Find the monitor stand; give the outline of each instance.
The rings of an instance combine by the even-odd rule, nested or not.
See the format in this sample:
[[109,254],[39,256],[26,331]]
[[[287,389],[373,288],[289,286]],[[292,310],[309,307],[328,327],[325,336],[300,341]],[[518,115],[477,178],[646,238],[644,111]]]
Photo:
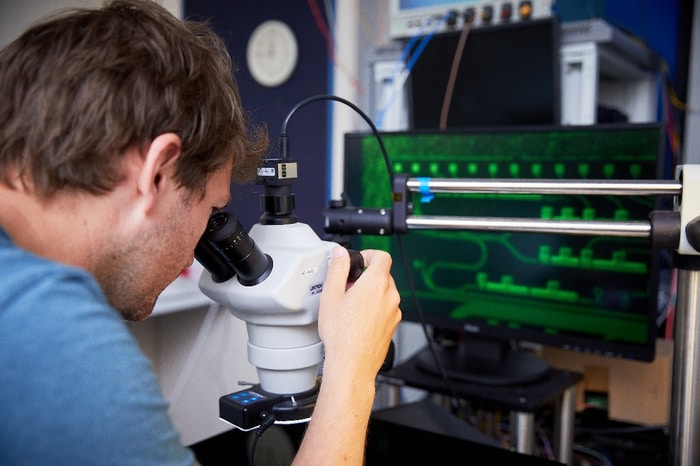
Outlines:
[[435,361],[436,356],[447,377],[454,381],[487,385],[512,385],[529,383],[542,379],[548,375],[549,367],[545,361],[530,353],[513,349],[508,342],[469,335],[463,341],[451,343],[432,343],[430,347],[423,348],[415,357],[416,367],[420,370],[441,377],[442,373]]

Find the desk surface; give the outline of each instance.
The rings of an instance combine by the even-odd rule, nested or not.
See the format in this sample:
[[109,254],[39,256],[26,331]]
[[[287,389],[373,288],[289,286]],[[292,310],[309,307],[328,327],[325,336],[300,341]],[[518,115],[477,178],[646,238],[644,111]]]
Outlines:
[[[573,372],[554,369],[550,369],[547,375],[542,379],[531,383],[515,385],[486,385],[454,381],[450,381],[456,395],[468,399],[473,403],[479,403],[487,407],[497,407],[524,412],[534,412],[549,403],[556,401],[564,391],[578,382],[581,378],[580,374]],[[407,361],[380,375],[379,380],[388,383],[399,385],[405,385],[446,395],[453,395],[442,378],[419,369],[416,364],[417,354]]]

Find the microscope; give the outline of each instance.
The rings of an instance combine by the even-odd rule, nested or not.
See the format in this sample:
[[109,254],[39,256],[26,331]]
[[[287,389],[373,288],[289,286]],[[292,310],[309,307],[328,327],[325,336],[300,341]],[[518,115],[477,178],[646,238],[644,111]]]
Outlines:
[[205,295],[229,309],[232,314],[246,322],[248,335],[248,359],[257,368],[260,384],[220,398],[220,416],[242,430],[253,430],[271,413],[277,423],[305,422],[310,419],[319,385],[318,374],[324,356],[317,326],[319,301],[332,249],[338,244],[321,240],[308,225],[297,221],[292,211],[294,200],[290,187],[292,179],[296,177],[296,161],[270,158],[258,172],[266,184],[262,200],[265,212],[248,234],[233,214],[221,211],[213,214],[204,235],[196,247],[195,256],[205,269],[198,284]]
[[[297,177],[298,163],[289,157],[286,127],[290,117],[297,109],[320,98],[302,101],[292,110],[284,123],[280,139],[278,158],[267,157],[257,171],[258,183],[263,185],[260,221],[247,232],[234,215],[223,211],[215,212],[210,218],[206,231],[195,248],[195,257],[205,268],[198,285],[206,296],[229,309],[232,314],[246,322],[248,335],[248,359],[257,369],[260,384],[220,397],[220,417],[243,431],[253,430],[264,423],[291,424],[307,422],[311,417],[320,384],[319,372],[323,359],[323,348],[317,328],[319,302],[332,251],[339,243],[320,239],[308,224],[299,222],[294,212],[295,200],[292,185]],[[355,280],[363,271],[363,261],[360,252],[350,250],[351,268],[348,280]]]

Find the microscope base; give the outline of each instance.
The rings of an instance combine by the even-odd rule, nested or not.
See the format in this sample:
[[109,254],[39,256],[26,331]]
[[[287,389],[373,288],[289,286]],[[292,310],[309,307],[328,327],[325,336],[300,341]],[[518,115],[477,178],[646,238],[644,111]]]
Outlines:
[[276,424],[295,424],[308,422],[315,406],[319,387],[319,383],[313,389],[300,393],[283,395],[266,392],[258,385],[219,397],[219,411],[221,419],[232,424],[236,428],[245,431],[253,430],[259,427],[265,416],[274,415]]

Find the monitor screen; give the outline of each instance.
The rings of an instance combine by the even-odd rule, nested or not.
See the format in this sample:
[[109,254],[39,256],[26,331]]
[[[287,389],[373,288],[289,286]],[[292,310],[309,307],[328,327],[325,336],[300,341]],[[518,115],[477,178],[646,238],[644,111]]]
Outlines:
[[[396,236],[354,235],[352,247],[388,250],[393,255],[393,274],[401,293],[404,321],[424,322],[441,331],[453,332],[465,342],[495,342],[496,359],[514,342],[529,342],[611,356],[648,361],[653,359],[657,326],[658,260],[648,238],[510,232],[409,229],[401,238],[406,261],[419,305],[415,305]],[[548,126],[381,133],[393,172],[428,178],[646,180],[659,178],[664,150],[663,128],[657,124],[613,124],[594,126]],[[658,201],[652,196],[563,195],[559,194],[437,194],[427,202],[415,192],[413,215],[584,220],[646,220]],[[392,197],[387,171],[377,140],[372,134],[350,133],[345,138],[345,192],[353,206],[366,208],[391,207]],[[456,378],[469,371],[462,359],[465,348],[461,345],[442,362],[453,367]],[[485,347],[477,345],[477,352],[487,355]],[[489,359],[474,364],[494,366]],[[541,377],[541,372],[522,377]],[[511,361],[517,367],[526,363]]]
[[[556,18],[552,18],[473,28],[467,37],[459,64],[446,121],[446,127],[457,127],[499,125],[527,125],[558,124],[560,120],[559,32]],[[444,99],[447,90],[454,57],[458,48],[459,32],[436,35],[430,40],[417,61],[410,75],[411,89],[411,111],[412,129],[439,129]]]

